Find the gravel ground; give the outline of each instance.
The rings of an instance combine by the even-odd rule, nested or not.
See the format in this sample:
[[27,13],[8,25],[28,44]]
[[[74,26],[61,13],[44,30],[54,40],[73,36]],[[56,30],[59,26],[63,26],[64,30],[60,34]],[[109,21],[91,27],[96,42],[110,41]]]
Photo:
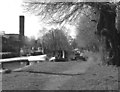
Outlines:
[[91,68],[89,68],[89,70],[87,72],[82,75],[74,76],[68,81],[63,85],[60,88],[60,89],[65,90],[117,90],[118,88],[118,71],[115,69],[111,70],[113,69],[110,67],[109,68],[104,66],[95,66]]
[[89,58],[87,62],[42,62],[36,65],[33,65],[22,70],[18,72],[14,72],[7,74],[3,74],[2,77],[2,89],[5,90],[118,90],[118,68],[112,66],[108,66],[98,65],[98,63],[93,61],[97,61],[95,60],[97,59]]
[[48,80],[48,75],[40,74],[35,74],[31,73],[21,72],[22,73],[18,73],[6,74],[2,76],[4,77],[2,81],[3,82],[2,85],[2,89],[5,90],[39,90],[43,88],[44,87],[44,83]]

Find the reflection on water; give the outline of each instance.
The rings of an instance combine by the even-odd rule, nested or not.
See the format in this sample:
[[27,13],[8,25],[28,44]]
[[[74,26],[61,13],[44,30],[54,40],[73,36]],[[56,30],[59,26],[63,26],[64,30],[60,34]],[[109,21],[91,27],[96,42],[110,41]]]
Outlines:
[[31,62],[27,60],[15,60],[17,61],[5,62],[1,64],[0,65],[0,70],[7,69],[12,70],[25,67],[25,66],[30,65],[36,64],[40,62],[41,61],[36,61],[32,62],[31,60]]
[[27,65],[27,62],[6,62],[2,64],[0,64],[0,69],[8,69],[13,70],[14,69],[21,68]]

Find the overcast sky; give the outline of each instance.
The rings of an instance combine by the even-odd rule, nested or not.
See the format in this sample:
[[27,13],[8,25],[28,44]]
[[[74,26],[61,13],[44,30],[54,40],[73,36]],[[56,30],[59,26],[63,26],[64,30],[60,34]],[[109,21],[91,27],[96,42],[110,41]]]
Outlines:
[[[19,17],[20,15],[24,15],[25,17],[25,35],[28,36],[36,36],[37,38],[39,30],[40,29],[42,29],[43,24],[41,24],[38,18],[37,16],[36,18],[36,16],[24,13],[23,12],[23,7],[21,5],[23,1],[24,0],[1,0],[0,3],[0,31],[5,31],[5,33],[17,33],[18,35],[19,31]],[[73,30],[75,30],[75,28],[69,27],[71,30],[71,35],[74,35]],[[118,1],[120,0],[116,0]]]
[[5,31],[5,33],[19,33],[19,17],[20,15],[24,15],[25,17],[25,35],[28,36],[37,36],[39,29],[41,28],[40,23],[38,18],[33,15],[23,13],[23,7],[21,7],[22,1],[24,0],[1,0],[0,3],[0,31]]
[[[41,25],[40,19],[36,16],[32,15],[34,14],[23,13],[23,7],[21,5],[23,1],[24,0],[1,0],[0,3],[0,31],[5,31],[5,33],[17,33],[18,35],[19,31],[19,17],[20,15],[24,15],[25,17],[25,35],[31,37],[29,36],[34,36],[36,37],[40,35],[38,34],[40,29],[41,29],[45,26],[42,24]],[[69,32],[74,36],[73,30],[75,30],[75,28],[71,26],[72,27],[68,27],[73,31]]]

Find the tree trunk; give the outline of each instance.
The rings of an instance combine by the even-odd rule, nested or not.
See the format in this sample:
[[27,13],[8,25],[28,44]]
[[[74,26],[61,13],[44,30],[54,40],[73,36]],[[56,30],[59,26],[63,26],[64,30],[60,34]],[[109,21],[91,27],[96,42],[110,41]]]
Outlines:
[[[98,32],[98,33],[102,38],[103,36],[106,37],[106,47],[107,45],[106,50],[109,50],[110,51],[110,55],[108,56],[112,56],[112,57],[111,61],[112,59],[112,64],[120,65],[119,64],[120,57],[119,57],[120,55],[119,50],[120,52],[119,47],[119,40],[118,33],[116,27],[116,13],[115,9],[114,9],[109,6],[109,8],[107,5],[107,8],[105,7],[102,8],[100,13],[100,17],[97,28]],[[111,47],[110,45],[111,43]]]

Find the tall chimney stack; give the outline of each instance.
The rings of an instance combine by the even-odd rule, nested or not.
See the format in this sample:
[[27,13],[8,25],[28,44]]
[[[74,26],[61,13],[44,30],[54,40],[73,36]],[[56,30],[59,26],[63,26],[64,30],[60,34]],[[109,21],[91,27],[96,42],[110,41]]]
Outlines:
[[20,47],[22,47],[24,43],[24,24],[25,20],[24,22],[24,16],[19,16],[19,37],[20,43]]
[[24,36],[24,16],[20,16],[19,21],[19,29],[20,27],[19,34],[23,36]]

